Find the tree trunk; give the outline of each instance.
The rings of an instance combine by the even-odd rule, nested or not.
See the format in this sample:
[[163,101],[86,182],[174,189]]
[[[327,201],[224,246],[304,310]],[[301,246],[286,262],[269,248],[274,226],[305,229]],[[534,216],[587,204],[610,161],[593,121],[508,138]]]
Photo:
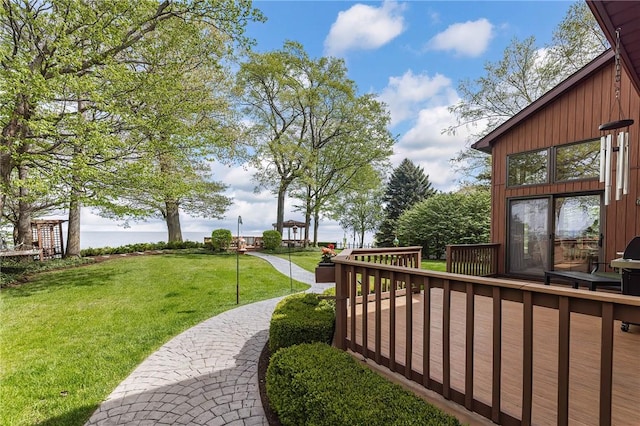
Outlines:
[[[310,191],[309,186],[307,189],[307,199],[305,209],[305,226],[304,243],[304,247],[307,247],[308,243],[310,239],[309,237],[309,233],[311,217]],[[312,246],[316,247],[317,245],[316,241],[314,241]]]
[[168,232],[168,242],[182,242],[183,240],[181,232],[180,220],[179,215],[179,206],[177,202],[173,201],[165,201],[166,211],[166,221]]
[[81,205],[78,199],[77,190],[73,188],[69,205],[67,241],[66,253],[65,257],[80,257],[80,226],[81,222],[80,217],[81,209]]
[[[22,244],[23,249],[31,249],[33,245],[33,237],[31,228],[32,212],[32,206],[28,200],[29,190],[22,186],[19,189],[18,212],[17,241],[14,242],[19,245]],[[19,166],[18,172],[20,181],[28,179],[28,167],[24,166]]]
[[313,238],[313,242],[314,246],[318,246],[318,238],[319,218],[319,212],[316,210],[314,213],[314,224],[313,231],[314,235]]
[[[81,212],[81,204],[80,202],[82,183],[77,172],[74,167],[74,173],[72,177],[72,186],[70,195],[69,210],[69,217],[66,254],[67,257],[80,257],[80,230],[81,220],[80,216]],[[78,99],[77,107],[78,106],[79,117],[84,121],[84,103]],[[80,146],[76,145],[74,148],[74,157],[77,157],[81,155],[83,150]]]
[[1,146],[4,148],[0,150],[0,218],[4,217],[4,208],[6,200],[6,195],[9,190],[11,182],[10,181],[11,170],[13,166],[12,162],[11,153],[6,153],[4,149],[7,145],[5,142],[5,138],[3,137]]
[[[32,110],[30,105],[24,95],[18,95],[16,106],[9,121],[2,130],[2,136],[0,142],[0,218],[4,217],[4,211],[6,199],[6,194],[10,192],[11,184],[11,173],[16,165],[13,159],[13,155],[19,150],[23,153],[28,151],[25,141],[28,133],[28,129],[25,123],[30,119]],[[16,144],[20,149],[16,149]]]
[[284,212],[284,205],[286,192],[288,184],[282,181],[278,189],[277,200],[277,212],[276,229],[282,236],[283,232]]

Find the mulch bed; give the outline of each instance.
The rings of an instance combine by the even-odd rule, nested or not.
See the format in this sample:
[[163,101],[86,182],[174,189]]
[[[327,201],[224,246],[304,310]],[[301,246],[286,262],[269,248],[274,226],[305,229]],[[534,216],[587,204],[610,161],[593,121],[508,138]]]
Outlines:
[[282,426],[276,413],[271,408],[266,392],[266,374],[271,353],[267,342],[260,356],[258,364],[258,371],[259,389],[264,412],[270,426]]

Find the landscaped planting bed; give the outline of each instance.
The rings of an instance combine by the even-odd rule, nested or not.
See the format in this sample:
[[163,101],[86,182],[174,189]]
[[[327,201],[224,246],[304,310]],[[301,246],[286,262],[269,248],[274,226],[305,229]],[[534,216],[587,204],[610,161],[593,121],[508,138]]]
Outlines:
[[[271,425],[367,425],[460,425],[457,419],[444,413],[398,385],[390,382],[362,365],[347,353],[328,345],[332,339],[335,320],[335,303],[331,300],[324,299],[315,294],[296,294],[283,299],[277,306],[271,319],[269,343],[259,364],[261,392],[267,416]],[[333,289],[328,289],[325,295],[334,294]],[[263,357],[270,353],[271,357],[268,361]],[[265,379],[264,370],[268,362]]]
[[382,425],[460,425],[458,420],[434,407],[396,384],[392,383],[358,363],[351,355],[323,343],[313,343],[296,345],[281,349],[271,357],[267,373],[267,393],[271,407],[277,414],[282,425],[328,425]]

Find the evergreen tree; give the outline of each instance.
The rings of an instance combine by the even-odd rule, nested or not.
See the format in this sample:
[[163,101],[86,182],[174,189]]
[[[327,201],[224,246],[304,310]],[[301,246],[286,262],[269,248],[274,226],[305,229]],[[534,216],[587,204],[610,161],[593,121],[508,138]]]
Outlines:
[[376,235],[376,246],[385,247],[393,246],[397,235],[397,220],[403,212],[409,209],[417,203],[426,199],[435,193],[428,176],[424,171],[422,167],[416,166],[410,159],[404,159],[400,165],[394,170],[389,180],[383,200],[385,204],[384,213],[384,219]]

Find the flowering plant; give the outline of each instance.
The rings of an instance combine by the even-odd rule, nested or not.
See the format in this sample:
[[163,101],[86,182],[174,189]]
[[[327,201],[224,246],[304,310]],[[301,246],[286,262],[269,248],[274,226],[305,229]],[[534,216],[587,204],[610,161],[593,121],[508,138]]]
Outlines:
[[330,244],[326,247],[322,247],[322,254],[321,263],[332,263],[332,257],[336,256],[336,252],[334,250],[334,244]]

